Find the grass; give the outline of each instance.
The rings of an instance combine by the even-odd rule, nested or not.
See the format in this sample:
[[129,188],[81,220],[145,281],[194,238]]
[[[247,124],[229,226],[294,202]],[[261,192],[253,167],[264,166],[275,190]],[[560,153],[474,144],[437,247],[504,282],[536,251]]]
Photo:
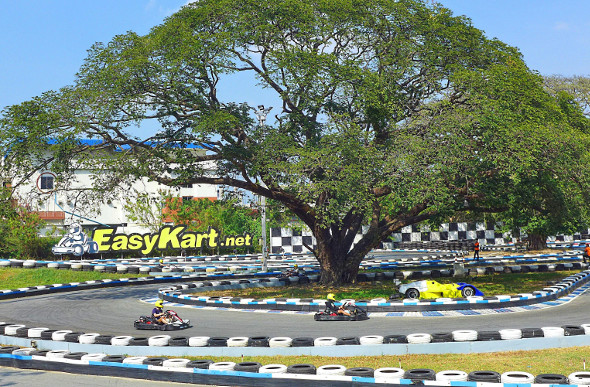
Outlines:
[[[555,373],[567,375],[573,372],[582,371],[585,358],[590,358],[590,347],[573,347],[542,350],[471,354],[379,356],[331,357],[310,356],[210,357],[213,361],[231,361],[235,362],[254,361],[264,364],[271,364],[275,363],[288,365],[305,363],[313,364],[317,367],[329,364],[339,364],[348,368],[361,366],[374,368],[391,367],[400,367],[406,370],[417,368],[430,368],[436,371],[457,370],[468,372],[479,370],[491,370],[499,372],[522,371],[536,375],[546,373]],[[276,288],[265,288],[244,289],[237,291],[208,292],[207,295],[234,295],[242,297],[265,298],[282,296],[296,298],[324,298],[326,293],[333,292],[340,298],[364,299],[388,296],[396,290],[391,282],[366,282],[334,289],[316,285]],[[22,287],[57,283],[80,282],[89,280],[127,278],[128,274],[89,272],[78,272],[45,268],[30,269],[20,268],[0,268],[0,289],[12,289]],[[472,283],[489,295],[527,293],[544,287],[547,281],[559,280],[573,273],[565,271],[558,272],[491,275],[474,277],[465,280]],[[451,278],[440,278],[439,282],[451,282],[460,280]]]
[[468,354],[420,355],[385,356],[328,357],[312,356],[277,356],[255,357],[246,356],[242,357],[207,357],[216,362],[222,361],[243,362],[248,361],[259,362],[264,365],[269,364],[282,364],[286,365],[299,364],[312,364],[317,367],[330,364],[339,364],[348,368],[357,367],[370,367],[375,369],[385,367],[399,367],[405,370],[420,368],[430,368],[437,372],[445,370],[459,370],[467,372],[489,370],[501,373],[511,371],[519,371],[526,372],[536,375],[547,373],[554,373],[568,375],[574,372],[583,371],[583,363],[586,358],[590,359],[590,347],[572,347],[542,350]]
[[[337,299],[351,298],[358,300],[362,299],[387,298],[392,294],[397,293],[397,287],[391,281],[361,282],[336,288],[320,285],[315,283],[302,285],[297,285],[281,287],[253,288],[214,291],[195,293],[195,295],[220,296],[227,296],[258,299],[282,297],[291,298],[313,298],[318,299],[325,298],[327,293],[334,293]],[[535,272],[520,274],[515,273],[509,274],[496,274],[465,278],[441,278],[435,279],[440,283],[463,282],[472,283],[487,296],[500,295],[510,295],[522,293],[528,293],[541,289],[546,286],[548,281],[558,281],[572,274],[572,271],[559,271],[557,272]]]
[[104,273],[92,271],[81,271],[63,270],[47,268],[37,268],[33,269],[25,268],[8,268],[0,268],[0,289],[15,289],[23,287],[60,283],[81,282],[93,280],[128,278],[137,276],[126,274],[108,273]]

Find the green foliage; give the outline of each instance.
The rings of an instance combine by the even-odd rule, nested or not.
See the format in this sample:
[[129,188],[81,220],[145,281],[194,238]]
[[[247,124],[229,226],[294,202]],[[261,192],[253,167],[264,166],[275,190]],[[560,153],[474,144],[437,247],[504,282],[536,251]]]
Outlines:
[[17,199],[12,196],[12,190],[3,187],[0,191],[0,254],[5,257],[16,258],[48,258],[51,254],[51,247],[57,242],[56,238],[38,236],[40,229],[44,226],[44,222],[37,213],[29,211],[27,208],[19,204]]
[[[587,219],[587,166],[588,130],[574,103],[563,98],[558,100],[545,90],[543,78],[526,67],[518,50],[495,39],[489,39],[466,18],[455,16],[442,6],[419,0],[310,0],[290,1],[203,0],[189,4],[142,37],[132,32],[117,36],[111,42],[94,44],[73,85],[5,109],[0,123],[0,145],[8,156],[4,173],[17,177],[49,163],[62,177],[83,164],[101,171],[92,194],[110,195],[139,176],[172,186],[189,183],[223,185],[265,196],[284,206],[314,233],[324,283],[351,282],[364,255],[398,228],[423,221],[436,222],[462,212],[501,214],[515,224],[546,230],[568,228]],[[227,101],[217,87],[237,74],[255,80],[258,86],[274,93],[282,107],[272,125],[255,125],[249,106],[237,100]],[[151,138],[136,138],[128,130],[149,120],[156,121],[163,129]],[[215,211],[230,224],[248,223],[244,216]],[[48,138],[55,138],[56,157],[42,157]],[[101,139],[95,146],[81,146],[80,136]],[[361,240],[352,245],[362,225],[369,225]],[[582,206],[577,217],[573,212],[576,205]]]
[[161,191],[155,196],[151,196],[144,192],[139,192],[135,190],[134,195],[127,196],[127,200],[123,205],[129,219],[137,223],[141,226],[148,228],[152,233],[156,233],[164,224],[163,211],[165,207],[165,193]]

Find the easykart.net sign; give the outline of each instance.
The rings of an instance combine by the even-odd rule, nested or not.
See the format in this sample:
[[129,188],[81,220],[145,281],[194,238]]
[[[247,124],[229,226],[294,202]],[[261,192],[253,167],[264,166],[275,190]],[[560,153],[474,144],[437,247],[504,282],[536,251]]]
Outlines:
[[95,230],[92,238],[98,245],[98,252],[117,252],[130,251],[139,252],[144,255],[149,255],[155,250],[178,249],[198,249],[202,247],[208,247],[213,248],[222,247],[246,247],[252,245],[252,238],[250,234],[246,233],[239,236],[232,236],[220,237],[218,230],[210,226],[207,232],[195,232],[185,231],[186,226],[165,226],[158,233],[138,234],[115,234],[114,229],[108,228]]

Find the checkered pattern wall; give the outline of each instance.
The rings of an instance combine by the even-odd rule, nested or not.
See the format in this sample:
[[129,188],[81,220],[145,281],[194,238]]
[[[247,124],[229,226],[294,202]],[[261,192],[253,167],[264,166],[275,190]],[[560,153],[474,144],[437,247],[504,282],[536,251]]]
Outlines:
[[[509,233],[499,231],[493,222],[484,223],[480,222],[469,223],[465,222],[458,223],[443,223],[438,230],[431,230],[428,225],[415,225],[403,227],[400,231],[392,234],[392,241],[397,242],[449,241],[473,241],[477,239],[482,245],[503,245],[514,242],[516,238]],[[296,230],[285,228],[272,228],[271,233],[271,253],[300,253],[310,251],[303,245],[315,246],[315,240],[310,230]],[[589,239],[590,229],[571,235],[560,235],[549,237],[549,241],[571,241]],[[357,235],[355,242],[360,239],[362,235]],[[521,238],[527,236],[522,233]],[[363,228],[364,233],[367,228]]]

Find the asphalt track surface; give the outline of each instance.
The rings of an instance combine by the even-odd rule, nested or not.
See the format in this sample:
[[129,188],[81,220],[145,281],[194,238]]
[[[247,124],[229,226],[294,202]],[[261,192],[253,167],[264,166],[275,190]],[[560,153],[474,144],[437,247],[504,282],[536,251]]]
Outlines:
[[[450,332],[459,329],[491,330],[553,326],[576,325],[590,322],[590,292],[586,292],[567,304],[540,310],[510,313],[498,313],[475,316],[447,317],[373,317],[367,321],[349,322],[316,322],[312,315],[243,312],[232,310],[210,310],[187,308],[175,308],[183,319],[190,319],[193,327],[172,333],[179,336],[224,336],[228,337],[245,336],[252,337],[256,336],[319,337],[327,336],[338,337],[422,333]],[[139,316],[150,314],[153,306],[139,300],[145,297],[156,297],[161,284],[78,291],[0,301],[0,321],[23,324],[29,327],[46,327],[52,329],[64,329],[87,333],[95,332],[107,335],[129,335],[137,337],[155,336],[164,333],[160,331],[141,331],[134,328],[133,323]]]

